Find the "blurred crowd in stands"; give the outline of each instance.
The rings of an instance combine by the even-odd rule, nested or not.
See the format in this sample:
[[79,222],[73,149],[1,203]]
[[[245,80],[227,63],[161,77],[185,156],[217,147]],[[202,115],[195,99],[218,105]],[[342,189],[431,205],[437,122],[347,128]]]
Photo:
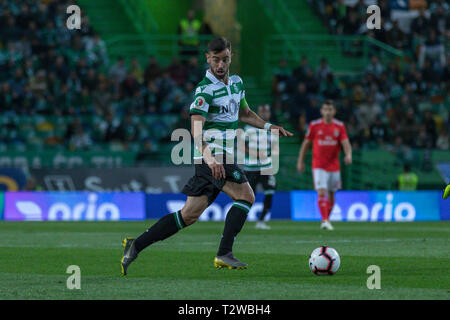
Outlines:
[[0,93],[0,150],[9,146],[21,150],[31,145],[80,150],[89,150],[97,146],[114,143],[116,150],[142,146],[150,149],[160,141],[170,139],[171,128],[179,121],[184,127],[188,114],[186,109],[193,100],[194,86],[205,76],[196,56],[190,57],[188,61],[180,61],[177,57],[167,66],[161,66],[152,55],[142,62],[135,58],[128,61],[122,57],[110,62],[104,42],[91,26],[86,15],[82,15],[81,30],[70,30],[65,26],[68,15],[65,10],[73,1],[60,0],[43,2],[26,0],[0,2]]
[[[172,128],[189,126],[188,107],[193,99],[195,85],[203,78],[205,67],[194,54],[186,62],[174,57],[169,66],[163,66],[153,57],[147,57],[145,62],[135,58],[128,60],[122,57],[112,60],[108,56],[105,43],[91,25],[86,15],[82,15],[81,30],[69,30],[65,25],[67,17],[66,8],[73,1],[61,0],[49,1],[7,0],[0,3],[0,152],[12,147],[18,150],[39,146],[79,150],[89,150],[105,144],[114,150],[156,150],[158,143],[169,140]],[[449,67],[450,57],[443,44],[449,38],[448,17],[449,7],[445,1],[434,1],[413,20],[409,32],[400,30],[397,23],[390,19],[390,1],[379,1],[384,26],[388,31],[370,31],[368,35],[399,49],[409,52],[411,59],[406,62],[394,61],[385,66],[375,53],[363,76],[352,80],[342,79],[335,74],[324,57],[317,68],[311,67],[306,56],[293,71],[283,60],[275,71],[273,85],[276,105],[281,105],[301,134],[305,132],[308,121],[320,117],[320,104],[323,98],[335,99],[338,109],[337,118],[345,121],[350,138],[355,148],[360,148],[389,145],[394,152],[403,148],[428,148],[449,149]],[[367,6],[358,0],[353,7],[346,5],[344,0],[313,0],[311,4],[333,34],[363,34]]]
[[330,33],[346,35],[367,34],[395,48],[403,50],[406,54],[405,59],[396,59],[387,64],[383,64],[376,51],[371,53],[370,62],[367,66],[363,75],[359,77],[339,77],[329,65],[327,59],[323,58],[319,66],[315,68],[309,64],[308,57],[304,56],[295,68],[288,68],[285,60],[280,61],[279,67],[274,70],[273,87],[277,105],[288,113],[295,128],[302,134],[306,131],[308,122],[320,116],[320,104],[325,99],[335,99],[338,111],[336,117],[345,122],[354,149],[362,148],[385,147],[394,153],[401,152],[407,155],[411,148],[419,148],[449,150],[450,112],[450,100],[448,95],[450,80],[449,68],[450,64],[450,54],[443,44],[449,44],[449,7],[445,1],[434,1],[427,7],[419,6],[419,15],[412,20],[409,32],[399,30],[397,22],[390,19],[390,1],[378,1],[382,17],[382,29],[373,31],[366,29],[367,7],[364,1],[352,1],[354,6],[346,5],[344,0],[315,0],[310,2],[329,29]]

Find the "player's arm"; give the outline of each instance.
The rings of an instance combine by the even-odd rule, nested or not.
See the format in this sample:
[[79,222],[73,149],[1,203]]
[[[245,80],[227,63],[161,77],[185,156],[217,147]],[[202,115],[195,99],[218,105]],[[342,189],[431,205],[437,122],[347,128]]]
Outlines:
[[343,125],[339,127],[340,135],[340,142],[342,146],[345,155],[344,159],[344,163],[349,166],[352,162],[352,148],[350,143],[349,140],[346,129],[344,125]]
[[273,130],[279,130],[282,136],[293,136],[293,134],[280,126],[274,125],[261,119],[255,112],[250,109],[244,97],[241,102],[239,113],[239,120],[252,126],[260,129]]
[[203,156],[204,160],[212,170],[212,174],[215,179],[226,178],[225,171],[223,165],[217,162],[208,146],[203,140],[203,126],[206,120],[204,116],[197,114],[191,114],[191,133],[194,139],[194,143]]
[[300,148],[297,164],[297,170],[301,173],[303,173],[305,169],[305,161],[304,161],[308,150],[311,145],[312,145],[312,141],[308,139],[305,138]]
[[300,148],[297,164],[297,170],[301,173],[303,173],[305,169],[305,159],[307,152],[313,141],[315,137],[315,127],[311,124],[309,124],[307,132]]
[[352,162],[352,149],[349,139],[345,139],[341,141],[341,145],[342,145],[345,156],[344,158],[344,162],[346,165],[350,165]]

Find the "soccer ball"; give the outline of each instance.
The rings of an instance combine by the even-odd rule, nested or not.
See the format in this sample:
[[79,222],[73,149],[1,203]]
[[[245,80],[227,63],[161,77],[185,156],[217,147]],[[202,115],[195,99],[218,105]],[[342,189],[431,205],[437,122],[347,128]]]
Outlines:
[[340,259],[339,255],[336,250],[330,247],[326,246],[322,246],[313,250],[313,251],[309,257],[309,266],[312,272],[317,275],[331,275],[335,274],[338,270],[340,266]]

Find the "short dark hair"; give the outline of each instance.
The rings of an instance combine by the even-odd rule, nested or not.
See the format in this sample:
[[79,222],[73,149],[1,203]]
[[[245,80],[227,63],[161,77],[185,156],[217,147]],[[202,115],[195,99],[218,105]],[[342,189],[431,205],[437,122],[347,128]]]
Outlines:
[[209,42],[208,47],[208,51],[211,52],[217,53],[221,52],[226,49],[229,49],[231,52],[231,42],[227,39],[223,37],[216,37]]
[[334,107],[335,108],[334,100],[330,99],[326,99],[323,103],[323,105],[330,105]]

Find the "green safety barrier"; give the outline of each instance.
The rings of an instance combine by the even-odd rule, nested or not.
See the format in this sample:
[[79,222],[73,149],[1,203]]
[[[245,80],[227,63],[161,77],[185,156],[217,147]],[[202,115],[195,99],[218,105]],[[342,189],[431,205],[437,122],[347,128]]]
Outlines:
[[271,35],[266,42],[264,51],[265,59],[265,68],[264,73],[265,77],[273,77],[273,67],[278,66],[280,60],[285,59],[288,67],[292,68],[298,66],[302,56],[306,56],[311,66],[318,66],[321,58],[326,58],[328,63],[336,74],[361,74],[369,64],[371,55],[376,52],[381,61],[386,63],[395,59],[402,59],[405,55],[402,51],[398,50],[372,38],[364,36],[331,35],[323,34],[280,34],[278,35]]
[[[418,189],[422,190],[441,189],[445,183],[436,166],[437,162],[450,162],[450,152],[435,150],[431,151],[421,150],[413,150],[412,158],[406,159],[394,155],[388,151],[382,150],[354,150],[353,155],[353,165],[345,166],[341,160],[341,173],[344,190],[398,190],[398,176],[402,171],[404,163],[409,161],[412,171],[418,175]],[[164,165],[172,167],[171,156],[172,148],[177,142],[165,144],[157,153],[148,154],[144,157],[136,152],[41,152],[16,152],[0,153],[0,167],[45,168],[105,168],[147,166],[151,167]],[[310,190],[314,189],[312,182],[311,151],[307,155],[305,161],[306,169],[303,174],[298,173],[296,168],[299,145],[289,145],[281,144],[280,149],[280,159],[279,170],[276,176],[277,180],[278,190],[284,191],[295,190]]]
[[143,34],[148,33],[158,33],[158,27],[148,8],[142,0],[117,0],[120,5],[122,6],[126,13],[135,25],[137,30]]
[[[438,162],[450,162],[450,154],[448,151],[432,150],[413,150],[410,158],[406,158],[394,155],[390,152],[385,150],[377,149],[375,150],[357,150],[353,151],[353,163],[349,166],[344,165],[343,161],[343,154],[341,154],[341,174],[343,189],[348,190],[394,190],[398,189],[398,177],[402,172],[404,163],[409,163],[411,166],[411,171],[418,175],[418,189],[423,190],[429,190],[442,189],[442,185],[445,183],[436,166]],[[280,169],[276,179],[280,190],[313,190],[311,162],[311,152],[308,153],[305,160],[306,168],[305,172],[301,174],[297,172],[296,168],[299,146],[289,145],[291,146],[282,145],[280,148],[281,155],[280,162]]]
[[[182,51],[183,48],[180,44],[181,36],[173,34],[169,35],[143,34],[118,34],[113,37],[105,41],[108,48],[108,53],[112,58],[123,56],[145,58],[144,62],[146,62],[149,56],[154,56],[158,62],[164,65],[170,63],[173,57],[185,58]],[[200,44],[198,48],[198,55],[199,61],[204,61],[204,54],[207,50],[207,46],[210,40],[214,38],[214,36],[208,35],[201,35],[197,37],[200,41]]]

